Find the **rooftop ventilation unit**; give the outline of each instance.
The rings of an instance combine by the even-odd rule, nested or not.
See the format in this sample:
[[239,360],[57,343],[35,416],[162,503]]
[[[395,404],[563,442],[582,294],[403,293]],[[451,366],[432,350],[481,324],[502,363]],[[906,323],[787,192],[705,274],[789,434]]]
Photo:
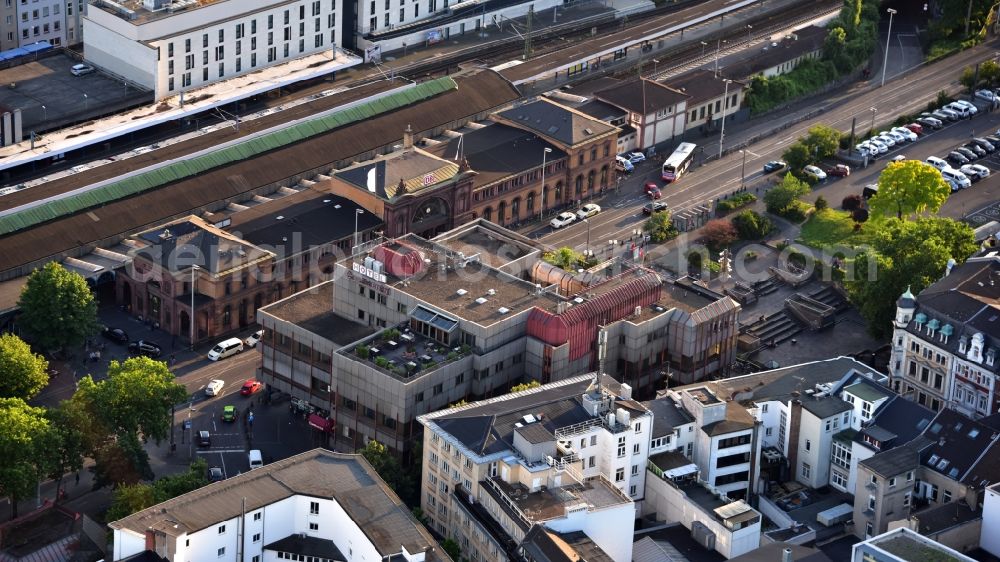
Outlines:
[[498,313],[502,315],[508,314],[510,311],[511,310],[505,307],[501,307],[498,309]]
[[466,290],[461,288],[457,290],[456,293],[459,296],[463,296],[467,294],[469,292]]
[[496,290],[491,288],[487,292],[488,295],[492,296],[496,295]]
[[488,302],[487,299],[483,298],[484,297],[480,297],[475,300],[475,302],[478,304],[484,304]]

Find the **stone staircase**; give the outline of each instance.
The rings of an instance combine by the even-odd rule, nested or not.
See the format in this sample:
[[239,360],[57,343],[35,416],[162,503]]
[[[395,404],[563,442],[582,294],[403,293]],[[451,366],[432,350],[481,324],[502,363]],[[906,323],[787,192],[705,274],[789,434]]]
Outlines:
[[744,327],[743,332],[759,339],[761,346],[766,346],[772,343],[779,344],[790,339],[803,330],[802,326],[784,310],[769,314]]
[[811,299],[818,301],[831,307],[838,313],[844,311],[848,306],[848,302],[842,293],[830,285],[826,285],[808,295]]

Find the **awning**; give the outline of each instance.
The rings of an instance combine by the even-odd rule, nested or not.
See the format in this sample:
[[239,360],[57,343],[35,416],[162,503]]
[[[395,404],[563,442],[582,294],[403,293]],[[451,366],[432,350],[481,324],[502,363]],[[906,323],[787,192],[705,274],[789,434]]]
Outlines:
[[311,413],[308,419],[308,424],[312,427],[321,431],[332,432],[334,428],[333,420]]
[[446,332],[452,332],[458,325],[458,321],[445,315],[432,311],[422,306],[418,305],[410,316],[417,320],[428,324]]
[[681,477],[696,473],[698,472],[697,464],[693,463],[671,469],[663,472],[663,477],[672,479]]

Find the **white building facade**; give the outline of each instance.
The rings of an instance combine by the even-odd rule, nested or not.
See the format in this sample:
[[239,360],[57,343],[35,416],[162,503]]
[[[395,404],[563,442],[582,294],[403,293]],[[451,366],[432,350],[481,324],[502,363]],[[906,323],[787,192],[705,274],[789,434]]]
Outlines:
[[65,10],[65,3],[61,0],[13,0],[18,2],[17,10],[18,36],[20,45],[25,45],[42,41],[47,41],[56,47],[65,44],[65,31],[66,27]]
[[84,17],[87,32],[84,41],[87,60],[101,68],[153,90],[157,100],[199,87],[324,51],[335,51],[341,43],[341,27],[337,24],[342,0],[225,0],[198,7],[177,8],[176,0],[170,8],[163,0],[144,0],[144,8],[137,10],[123,10],[98,0]]

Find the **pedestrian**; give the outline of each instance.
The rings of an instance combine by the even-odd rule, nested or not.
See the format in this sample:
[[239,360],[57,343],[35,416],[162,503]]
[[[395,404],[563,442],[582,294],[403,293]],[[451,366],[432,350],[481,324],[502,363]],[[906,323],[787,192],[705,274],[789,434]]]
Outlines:
[[79,485],[80,481],[80,473],[78,470],[75,476],[75,481],[76,485]]
[[176,359],[175,354],[171,354],[169,357],[169,362],[170,366],[173,366],[175,363]]

